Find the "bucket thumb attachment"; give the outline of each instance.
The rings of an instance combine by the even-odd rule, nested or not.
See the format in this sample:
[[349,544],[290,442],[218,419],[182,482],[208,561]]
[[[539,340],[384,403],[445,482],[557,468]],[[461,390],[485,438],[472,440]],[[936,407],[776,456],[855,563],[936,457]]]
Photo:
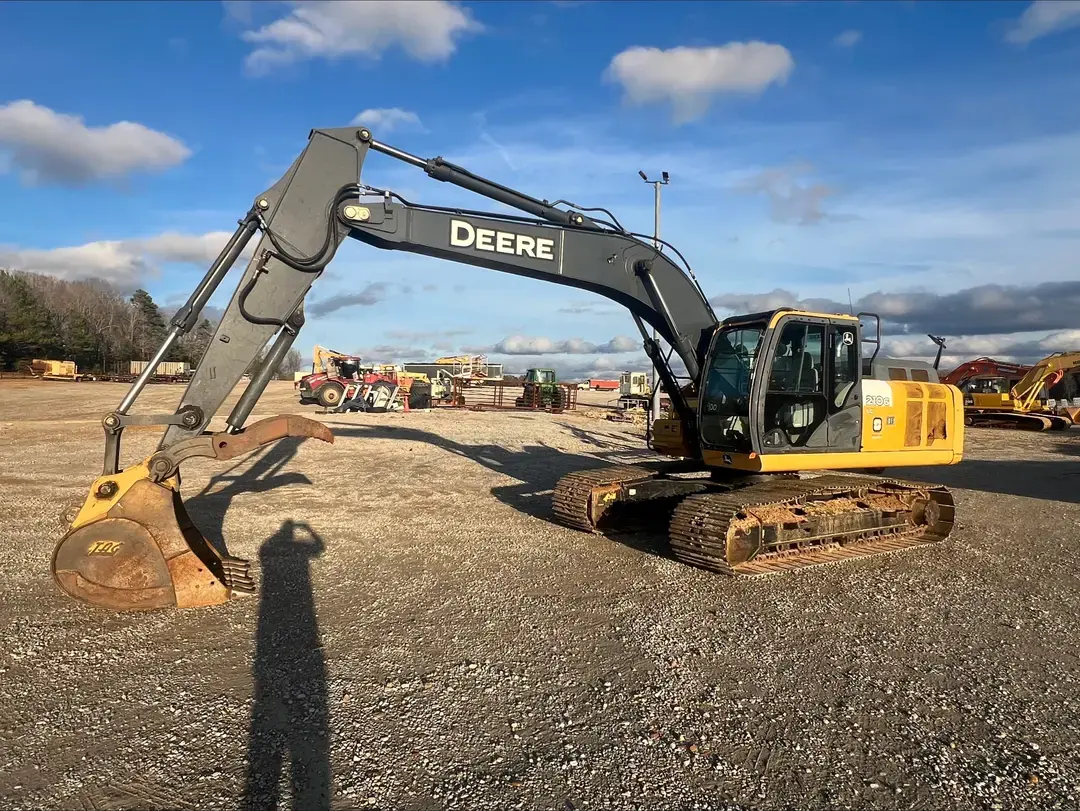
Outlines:
[[256,592],[248,561],[222,554],[201,533],[187,515],[179,490],[178,467],[183,460],[197,456],[230,460],[287,437],[310,437],[333,443],[333,434],[323,423],[293,415],[283,415],[258,421],[239,433],[203,434],[180,442],[119,473],[98,478],[66,534],[55,547],[51,567],[55,581],[66,594],[90,605],[122,611],[175,607],[184,608],[216,605]]

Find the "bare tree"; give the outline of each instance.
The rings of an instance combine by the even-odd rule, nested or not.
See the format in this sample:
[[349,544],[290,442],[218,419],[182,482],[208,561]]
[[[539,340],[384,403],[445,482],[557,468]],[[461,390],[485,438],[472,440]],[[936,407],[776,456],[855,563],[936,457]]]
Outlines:
[[292,380],[295,373],[301,370],[302,366],[302,358],[300,353],[297,349],[293,348],[284,357],[278,367],[277,372],[278,379]]

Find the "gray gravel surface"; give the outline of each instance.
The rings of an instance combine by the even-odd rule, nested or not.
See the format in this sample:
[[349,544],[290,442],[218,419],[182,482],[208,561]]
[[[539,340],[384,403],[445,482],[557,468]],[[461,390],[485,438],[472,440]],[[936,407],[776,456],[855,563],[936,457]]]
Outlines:
[[[642,456],[641,429],[577,415],[454,412],[325,417],[339,438],[335,444],[285,442],[230,469],[197,460],[185,468],[185,494],[193,516],[210,536],[223,535],[231,553],[252,558],[261,596],[204,610],[118,615],[65,601],[46,575],[61,503],[83,496],[100,463],[101,435],[94,419],[117,402],[123,388],[101,385],[38,384],[0,382],[0,482],[5,485],[3,577],[0,581],[0,795],[6,808],[677,809],[708,808],[1042,809],[1080,807],[1079,591],[1080,445],[1077,433],[1037,436],[985,429],[969,432],[968,459],[956,468],[890,472],[955,486],[960,524],[948,541],[933,547],[752,581],[733,581],[678,564],[667,556],[662,537],[606,538],[563,529],[546,519],[551,485],[568,471]],[[259,412],[298,411],[287,383],[266,393]],[[133,458],[153,448],[154,435],[131,431],[126,445]],[[150,407],[176,399],[175,386],[150,390]]]

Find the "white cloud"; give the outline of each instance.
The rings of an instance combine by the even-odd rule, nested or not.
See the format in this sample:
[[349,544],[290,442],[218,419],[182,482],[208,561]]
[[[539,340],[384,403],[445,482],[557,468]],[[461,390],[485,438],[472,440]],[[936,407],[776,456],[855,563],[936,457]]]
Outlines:
[[[143,239],[130,240],[123,243],[128,249],[167,262],[183,262],[209,265],[218,255],[233,233],[224,231],[217,231],[199,235],[184,234],[173,232],[166,232],[156,236]],[[251,239],[241,256],[248,258],[253,254],[257,239]]]
[[22,182],[27,185],[50,183],[78,186],[99,180],[115,180],[140,171],[158,172],[180,164],[193,153],[183,142],[138,123],[123,120],[106,126],[88,127],[80,116],[59,113],[28,100],[19,100],[0,106],[0,153],[8,153],[7,166],[19,170]]
[[1080,0],[1035,0],[1005,32],[1005,40],[1014,44],[1025,45],[1038,38],[1075,27],[1080,25]]
[[[0,245],[0,267],[46,274],[68,280],[98,278],[126,289],[139,284],[145,277],[154,273],[158,264],[175,262],[209,266],[232,234],[224,231],[197,235],[168,232],[151,237],[122,240],[97,241],[81,245],[47,249],[29,249]],[[254,240],[244,251],[243,258],[250,258],[254,249]]]
[[784,46],[758,41],[728,43],[722,46],[694,48],[682,46],[664,50],[653,47],[631,47],[617,54],[612,60],[604,74],[605,80],[617,82],[623,87],[626,100],[634,104],[670,102],[675,123],[685,123],[702,117],[707,111],[714,96],[726,93],[758,94],[771,84],[784,84],[794,68],[794,59]]
[[[1019,333],[954,337],[947,337],[940,368],[943,373],[962,363],[980,357],[991,357],[1004,362],[1031,364],[1055,352],[1080,350],[1080,330],[1070,329],[1042,335],[1030,333]],[[925,336],[896,336],[883,338],[882,351],[889,356],[933,361],[937,347]]]
[[556,340],[545,337],[530,337],[515,335],[506,338],[492,346],[466,349],[487,354],[514,355],[585,354],[617,354],[636,351],[641,347],[641,341],[624,336],[617,336],[602,344],[598,344],[575,338]]
[[843,47],[852,47],[861,41],[863,34],[858,30],[850,29],[842,32],[834,38],[834,44]]
[[634,355],[620,356],[597,356],[593,357],[537,355],[488,355],[488,363],[502,363],[506,374],[522,374],[529,368],[553,369],[560,380],[566,381],[592,378],[617,379],[622,371],[651,371],[651,363],[642,352]]
[[447,60],[456,49],[458,41],[464,34],[482,31],[484,27],[473,18],[468,9],[447,0],[314,0],[305,3],[293,2],[288,14],[260,28],[243,32],[242,39],[256,46],[244,61],[247,69],[252,75],[264,75],[277,67],[315,58],[338,59],[357,56],[377,59],[394,46],[399,46],[411,57],[422,62],[438,62]]
[[377,136],[379,130],[387,132],[403,127],[410,128],[423,129],[423,125],[416,113],[399,108],[370,108],[362,111],[350,122],[356,126],[366,126],[374,130]]
[[775,222],[808,225],[817,223],[828,217],[822,209],[823,200],[835,192],[823,183],[800,184],[797,177],[813,172],[813,167],[807,164],[798,164],[793,166],[763,170],[739,184],[737,190],[755,194],[764,193],[770,201],[771,217]]

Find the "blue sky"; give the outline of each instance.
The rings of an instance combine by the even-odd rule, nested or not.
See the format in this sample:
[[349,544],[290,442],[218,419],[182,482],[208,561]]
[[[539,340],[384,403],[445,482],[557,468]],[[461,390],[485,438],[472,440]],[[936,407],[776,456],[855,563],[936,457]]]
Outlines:
[[[605,2],[335,2],[20,3],[0,5],[0,265],[147,287],[161,304],[182,301],[255,195],[273,183],[302,149],[310,128],[347,125],[361,115],[379,139],[425,157],[440,155],[535,196],[606,206],[633,230],[652,231],[652,194],[636,171],[672,173],[664,194],[662,231],[688,258],[719,311],[808,300],[871,302],[889,317],[895,353],[930,354],[927,330],[954,336],[949,353],[1025,356],[1079,345],[1077,261],[1080,229],[1080,3],[974,2]],[[348,243],[309,297],[309,319],[298,344],[306,355],[314,342],[386,361],[477,348],[514,368],[543,364],[572,375],[641,365],[641,353],[598,352],[618,336],[637,337],[628,314],[601,299],[554,285]],[[425,202],[493,205],[375,154],[365,166],[365,180]],[[366,303],[312,317],[310,305],[364,289]]]

